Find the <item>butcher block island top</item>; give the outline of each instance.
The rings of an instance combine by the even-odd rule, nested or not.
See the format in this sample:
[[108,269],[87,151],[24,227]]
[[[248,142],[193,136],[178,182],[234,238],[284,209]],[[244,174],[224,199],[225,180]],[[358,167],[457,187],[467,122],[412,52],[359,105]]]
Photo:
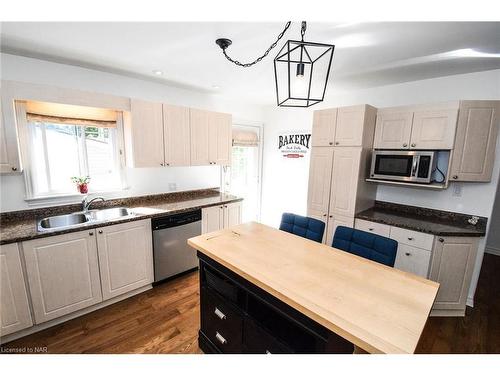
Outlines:
[[227,229],[209,233],[189,239],[188,243],[199,251],[330,330],[370,353],[413,353],[423,330],[438,290],[439,284],[365,259],[255,222],[250,222]]

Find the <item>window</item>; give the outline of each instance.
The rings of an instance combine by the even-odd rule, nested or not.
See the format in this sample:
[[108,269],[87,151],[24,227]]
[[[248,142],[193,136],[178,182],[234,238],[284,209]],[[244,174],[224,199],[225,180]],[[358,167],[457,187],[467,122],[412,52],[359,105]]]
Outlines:
[[[30,106],[26,105],[26,112],[24,157],[27,192],[27,198],[47,197],[60,195],[77,194],[76,187],[70,178],[74,176],[90,176],[89,191],[110,191],[119,190],[123,188],[121,154],[120,149],[122,133],[119,119],[115,114],[113,120],[101,120],[77,118],[78,111],[74,114],[75,118],[61,117],[54,116],[54,110],[48,116],[30,112]],[[60,112],[66,116],[65,111]]]

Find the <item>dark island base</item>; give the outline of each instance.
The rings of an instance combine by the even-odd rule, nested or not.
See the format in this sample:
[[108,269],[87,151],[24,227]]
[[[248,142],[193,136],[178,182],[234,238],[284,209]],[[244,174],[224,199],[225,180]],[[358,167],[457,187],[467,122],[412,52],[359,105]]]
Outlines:
[[324,327],[275,297],[218,263],[198,251],[200,263],[200,274],[201,326],[198,339],[199,347],[206,353],[260,354],[271,353],[289,354],[294,353],[326,353],[351,354],[354,350],[353,344]]

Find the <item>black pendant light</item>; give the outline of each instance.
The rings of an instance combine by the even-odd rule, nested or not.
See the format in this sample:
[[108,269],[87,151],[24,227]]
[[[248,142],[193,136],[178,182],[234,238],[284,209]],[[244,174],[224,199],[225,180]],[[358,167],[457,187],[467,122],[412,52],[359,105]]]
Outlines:
[[[274,67],[276,91],[277,105],[283,107],[309,107],[324,100],[335,45],[303,41],[306,29],[306,22],[303,21],[301,27],[301,40],[288,40],[283,46],[274,60]],[[287,31],[292,22],[288,21],[284,29],[278,36],[276,41],[267,49],[265,53],[250,63],[242,63],[228,56],[226,50],[233,42],[226,38],[217,39],[216,43],[223,51],[224,56],[233,63],[242,67],[249,67],[259,62],[268,55]]]

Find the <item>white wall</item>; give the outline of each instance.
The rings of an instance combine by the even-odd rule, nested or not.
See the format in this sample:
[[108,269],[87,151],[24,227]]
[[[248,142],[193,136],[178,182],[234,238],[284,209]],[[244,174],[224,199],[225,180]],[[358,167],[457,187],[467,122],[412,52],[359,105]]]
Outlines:
[[[486,251],[500,256],[500,230],[490,230],[488,234],[486,247]],[[497,186],[495,201],[492,214],[489,220],[490,222],[490,228],[496,228],[496,229],[500,228],[500,176],[499,178],[499,182]]]
[[[0,69],[1,79],[47,85],[142,99],[217,111],[232,113],[234,120],[240,123],[253,122],[262,122],[262,111],[260,107],[245,104],[241,101],[230,100],[220,95],[203,93],[169,86],[158,83],[67,65],[60,64],[29,58],[5,54],[1,54]],[[176,190],[185,190],[212,187],[218,187],[220,183],[220,166],[203,166],[201,167],[156,168],[133,169],[127,167],[127,173],[129,189],[119,194],[108,194],[104,196],[130,196],[171,191],[171,183],[176,183]],[[31,208],[24,199],[25,194],[24,181],[22,175],[2,175],[0,179],[0,210],[3,212]],[[78,201],[79,197],[73,200]]]
[[[327,100],[319,106],[307,110],[303,109],[266,107],[264,114],[264,156],[262,221],[270,225],[277,226],[282,212],[287,211],[302,214],[306,213],[308,174],[308,160],[283,160],[276,149],[277,135],[282,131],[312,129],[312,109],[317,109],[359,104],[370,104],[376,107],[383,107],[436,102],[463,99],[500,99],[500,70],[491,71],[445,77],[366,89],[326,93]],[[462,197],[453,196],[453,182],[448,190],[440,191],[429,191],[420,189],[379,185],[377,189],[377,199],[399,203],[485,216],[490,218],[492,210],[500,168],[500,136],[499,138],[493,174],[491,183],[462,184]],[[474,273],[470,297],[474,294],[486,241],[482,239]]]

